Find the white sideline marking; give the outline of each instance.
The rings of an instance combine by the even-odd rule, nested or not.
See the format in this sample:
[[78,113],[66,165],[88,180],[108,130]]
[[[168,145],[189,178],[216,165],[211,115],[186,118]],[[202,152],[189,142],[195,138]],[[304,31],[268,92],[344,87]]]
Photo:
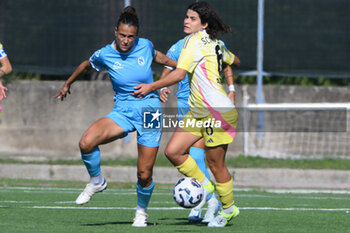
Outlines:
[[259,191],[271,193],[284,194],[290,194],[288,193],[295,194],[350,194],[350,190],[338,190],[318,189],[263,189],[243,188],[235,188],[234,191],[248,192],[249,191]]
[[61,191],[77,191],[82,189],[74,188],[57,188],[51,187],[53,188],[49,187],[4,187],[4,189],[8,189],[12,190],[10,189],[19,190],[41,190],[48,191],[46,190],[52,191],[52,190],[56,191],[60,190]]
[[[251,197],[256,198],[290,198],[281,196],[278,197],[261,194],[244,194],[244,192],[253,191],[264,192],[278,194],[340,194],[338,195],[346,194],[350,194],[350,191],[346,190],[313,190],[299,189],[301,190],[295,189],[291,190],[287,189],[265,189],[267,190],[259,189],[260,190],[252,189],[235,189],[236,196],[241,197],[247,198]],[[65,194],[79,194],[83,189],[75,189],[73,192],[73,189],[49,189],[37,188],[27,187],[29,188],[20,187],[19,189],[26,193],[41,193],[47,191],[60,191]],[[136,191],[132,192],[121,192],[114,190],[108,189],[102,193],[105,195],[117,195],[121,196],[130,195],[136,195]],[[173,196],[172,192],[156,192],[151,195],[155,196]],[[300,197],[293,197],[299,199],[329,199],[329,197],[309,197],[304,196]],[[332,199],[342,200],[346,200],[350,199],[350,197],[332,197]],[[12,192],[7,188],[5,189],[0,189],[0,192]],[[17,188],[10,188],[14,190],[17,190]]]
[[[265,207],[240,207],[240,210],[265,210],[286,211],[327,211],[331,212],[338,211],[346,211],[344,212],[350,211],[350,208],[329,209],[325,208],[285,208]],[[51,206],[33,206],[31,207],[20,207],[23,208],[46,209],[70,209],[89,210],[134,210],[137,208],[123,207],[73,207]],[[179,207],[148,207],[148,209],[153,210],[186,210],[186,209]]]
[[[264,195],[254,194],[250,194],[238,195],[238,194],[235,196],[246,198],[268,198],[285,199],[289,199],[292,197],[288,196],[280,196]],[[300,196],[293,196],[293,199],[304,199],[321,200],[329,200],[327,199],[336,200],[350,200],[350,197],[331,197],[333,198],[327,197],[318,197],[312,196],[314,197]]]
[[262,190],[264,191],[272,193],[283,194],[293,193],[298,194],[350,194],[350,190],[322,190],[304,189],[265,189],[267,190]]
[[34,203],[36,202],[30,201],[15,201],[7,200],[3,200],[1,201],[0,202],[3,203],[8,203],[23,204],[29,204]]
[[[265,192],[283,194],[293,193],[298,194],[311,194],[315,193],[326,194],[350,194],[350,190],[344,190],[310,189],[265,189],[243,188],[235,188],[234,191],[237,192],[246,192],[250,191]],[[0,187],[0,191],[11,190],[11,189],[18,190],[25,190],[46,191],[75,191],[79,192],[82,191],[84,187],[78,188],[73,188],[39,187],[17,187],[11,186],[13,187]],[[136,194],[135,189],[125,189],[121,190],[118,188],[109,188],[105,191],[109,192],[111,191],[116,192],[116,194],[124,195]],[[153,193],[153,195],[158,195],[165,194],[165,192],[161,191],[163,192]]]
[[283,208],[265,207],[241,207],[238,209],[243,210],[268,210],[285,211],[350,211],[350,208],[339,208],[335,209],[319,208]]

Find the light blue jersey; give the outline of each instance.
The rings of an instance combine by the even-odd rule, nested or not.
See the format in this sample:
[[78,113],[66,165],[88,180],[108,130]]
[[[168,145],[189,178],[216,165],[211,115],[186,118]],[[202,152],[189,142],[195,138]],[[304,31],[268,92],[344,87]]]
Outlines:
[[143,83],[153,83],[153,74],[151,69],[151,65],[156,52],[152,44],[149,40],[141,38],[136,38],[130,51],[126,53],[122,53],[113,48],[114,42],[95,52],[90,58],[90,62],[94,69],[98,71],[105,69],[109,72],[110,78],[113,88],[116,93],[114,97],[115,105],[111,112],[105,116],[111,119],[125,131],[124,137],[130,132],[137,131],[137,143],[148,147],[159,147],[161,138],[161,128],[157,128],[147,131],[144,126],[145,120],[144,118],[145,110],[152,112],[162,112],[158,92],[155,91],[150,93],[141,99],[133,97],[131,94],[135,91],[134,87]]
[[[182,99],[182,102],[187,101],[189,97],[190,93],[190,89],[189,84],[188,75],[186,74],[185,78],[181,81],[177,83],[178,87],[178,91],[176,95],[178,99]],[[176,61],[178,61],[178,60],[180,56],[183,44],[183,39],[181,39],[173,45],[172,46],[168,51],[166,55],[170,58]]]
[[0,59],[1,59],[7,56],[7,55],[4,50],[2,45],[0,42]]
[[[135,91],[134,87],[143,83],[153,83],[153,76],[151,66],[154,57],[156,53],[152,43],[148,39],[138,38],[134,41],[133,47],[128,53],[122,53],[113,48],[114,42],[95,52],[90,58],[90,62],[94,69],[98,71],[105,69],[109,72],[111,82],[113,86],[113,89],[116,93],[115,100],[133,100],[138,99],[130,95]],[[158,93],[154,91],[145,96],[146,99],[152,96],[158,97]]]

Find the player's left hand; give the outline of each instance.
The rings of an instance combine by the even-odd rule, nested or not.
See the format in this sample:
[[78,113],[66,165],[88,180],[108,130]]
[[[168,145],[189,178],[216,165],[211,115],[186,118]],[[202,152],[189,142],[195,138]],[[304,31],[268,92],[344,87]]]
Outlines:
[[132,97],[133,96],[137,98],[141,98],[140,99],[142,98],[152,91],[151,84],[141,84],[133,88],[136,90],[132,93]]

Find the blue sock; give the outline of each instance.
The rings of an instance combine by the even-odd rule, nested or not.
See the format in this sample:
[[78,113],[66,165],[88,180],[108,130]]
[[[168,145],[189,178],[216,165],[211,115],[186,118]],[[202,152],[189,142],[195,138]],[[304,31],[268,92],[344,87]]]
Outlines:
[[90,176],[97,176],[101,173],[100,162],[101,162],[100,151],[98,147],[95,147],[93,151],[91,153],[87,154],[81,154],[83,161],[87,169]]
[[154,188],[154,183],[153,180],[151,185],[147,187],[142,187],[137,181],[137,205],[141,207],[146,209],[148,205],[151,198],[152,193]]
[[[211,180],[210,175],[205,163],[205,150],[200,148],[195,147],[191,147],[190,150],[189,154],[190,154],[192,158],[193,158],[200,169],[205,175],[205,177],[209,180]],[[208,200],[212,197],[214,193],[210,193],[212,194],[208,195],[207,200]]]
[[200,148],[195,147],[191,147],[190,150],[189,154],[190,154],[192,158],[193,158],[200,169],[210,181],[210,178],[211,180],[210,175],[205,163],[205,150]]

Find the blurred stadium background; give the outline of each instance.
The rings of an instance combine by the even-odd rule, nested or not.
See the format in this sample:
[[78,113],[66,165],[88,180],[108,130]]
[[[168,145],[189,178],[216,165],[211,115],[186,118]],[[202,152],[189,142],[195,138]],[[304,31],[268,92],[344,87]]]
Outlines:
[[[318,79],[349,80],[350,76],[350,14],[350,2],[345,0],[332,1],[328,0],[285,0],[281,1],[267,0],[207,0],[221,15],[224,20],[235,30],[232,34],[221,37],[229,49],[241,58],[241,67],[234,73],[240,76],[260,76],[256,93],[252,94],[248,103],[264,102],[261,90],[261,77],[312,77]],[[113,31],[120,12],[127,3],[136,7],[140,20],[140,36],[148,38],[154,43],[155,48],[165,53],[171,45],[184,36],[182,26],[187,6],[194,1],[179,0],[175,1],[165,0],[150,0],[146,1],[136,0],[88,0],[84,1],[74,0],[47,1],[37,0],[0,0],[0,38],[11,61],[15,72],[34,73],[42,75],[47,80],[54,80],[62,76],[66,77],[84,60],[90,57],[94,51],[113,41],[114,37]],[[279,135],[274,139],[266,134],[249,135],[250,141],[244,141],[245,145],[252,145],[254,147],[243,149],[245,154],[279,157],[292,156],[333,157],[349,157],[349,132],[346,127],[342,135],[340,153],[331,154],[334,149],[328,150],[324,153],[317,150],[310,152],[283,153],[278,146],[287,147],[290,141],[289,135],[284,143],[279,143],[283,137]],[[319,138],[324,129],[320,128],[313,128],[311,133],[322,132],[313,139],[308,135],[306,139],[297,135],[291,136],[302,141],[312,140],[313,148],[319,148],[319,141],[331,141],[334,136],[329,134],[324,140]],[[341,98],[322,99],[325,102],[349,102],[347,88]],[[258,117],[249,118],[249,126],[263,123],[269,125],[264,118]],[[258,45],[263,41],[263,53],[259,53]],[[314,102],[316,99],[306,99],[299,102]],[[155,66],[154,70],[159,73],[162,67]],[[270,102],[279,103],[278,99],[270,98]],[[263,20],[258,21],[259,9]],[[324,118],[323,125],[332,120]],[[259,35],[259,25],[264,27]],[[310,143],[306,143],[305,148],[310,148]],[[272,145],[273,150],[264,150]],[[263,9],[259,8],[259,3],[263,3]],[[345,113],[345,121],[350,122]],[[281,124],[274,121],[272,125]],[[295,145],[304,144],[297,141]],[[294,133],[293,129],[285,129]],[[326,148],[334,148],[325,144]],[[319,90],[320,94],[325,90]]]
[[[0,0],[0,41],[4,44],[16,71],[35,72],[50,74],[69,74],[82,60],[87,58],[96,50],[114,39],[113,29],[120,12],[124,8],[125,1],[119,0],[88,0],[84,1],[76,0],[47,1],[35,0]],[[282,75],[302,75],[322,77],[349,77],[350,69],[348,62],[350,58],[350,45],[349,41],[350,33],[350,3],[346,0],[333,1],[329,0],[285,0],[281,1],[265,0],[264,23],[264,68],[268,73]],[[208,0],[234,30],[233,34],[222,37],[228,48],[234,51],[242,60],[241,69],[247,71],[256,70],[257,44],[257,22],[258,0]],[[184,36],[182,25],[187,6],[194,1],[182,0],[173,1],[169,0],[128,0],[136,9],[140,18],[140,36],[149,38],[160,51],[166,52],[169,46]]]

